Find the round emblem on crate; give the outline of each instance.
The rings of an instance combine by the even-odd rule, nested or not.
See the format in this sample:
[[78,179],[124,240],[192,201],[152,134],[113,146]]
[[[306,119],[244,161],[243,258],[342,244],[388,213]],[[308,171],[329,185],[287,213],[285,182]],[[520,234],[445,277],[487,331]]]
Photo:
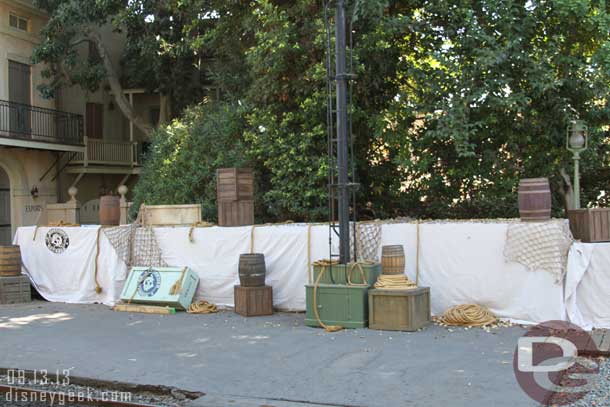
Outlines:
[[161,276],[159,272],[154,270],[144,270],[140,275],[139,280],[140,282],[138,286],[138,294],[143,297],[151,297],[155,295],[159,290],[161,283]]
[[62,253],[68,248],[70,243],[69,238],[66,232],[60,229],[51,229],[47,232],[45,240],[47,248],[52,252],[57,254]]

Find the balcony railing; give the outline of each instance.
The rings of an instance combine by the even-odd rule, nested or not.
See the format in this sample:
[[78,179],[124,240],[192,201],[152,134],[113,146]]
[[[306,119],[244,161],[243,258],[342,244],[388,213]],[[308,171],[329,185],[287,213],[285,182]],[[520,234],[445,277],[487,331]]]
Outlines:
[[31,141],[72,145],[83,145],[83,119],[82,115],[65,112],[18,103],[0,100],[0,137]]
[[84,153],[77,153],[69,163],[76,164],[87,166],[92,165],[121,166],[135,167],[140,165],[141,145],[136,142],[130,142],[112,141],[101,139],[90,138],[85,136],[84,141],[86,149]]

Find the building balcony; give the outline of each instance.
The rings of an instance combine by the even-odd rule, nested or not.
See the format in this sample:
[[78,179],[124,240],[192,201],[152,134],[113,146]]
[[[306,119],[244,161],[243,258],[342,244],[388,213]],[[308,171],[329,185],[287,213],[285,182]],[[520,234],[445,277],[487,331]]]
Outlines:
[[139,173],[141,164],[141,156],[142,152],[140,143],[125,141],[114,141],[103,139],[90,138],[86,136],[84,138],[85,150],[81,153],[76,153],[69,162],[68,173],[111,173],[134,174]]
[[82,115],[33,106],[19,103],[0,100],[0,146],[5,146],[47,150],[61,151],[84,152],[84,141],[83,119]]

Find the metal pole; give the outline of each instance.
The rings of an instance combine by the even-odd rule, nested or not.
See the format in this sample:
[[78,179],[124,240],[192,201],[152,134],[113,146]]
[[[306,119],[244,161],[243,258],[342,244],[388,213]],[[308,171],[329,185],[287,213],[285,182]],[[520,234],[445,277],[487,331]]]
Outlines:
[[580,151],[573,151],[574,167],[574,209],[580,209],[580,180],[579,171]]
[[337,148],[338,182],[337,188],[338,196],[338,206],[340,263],[346,264],[350,261],[349,200],[348,184],[349,180],[348,169],[348,147],[347,128],[348,124],[347,115],[347,83],[346,60],[346,25],[345,4],[345,0],[337,0],[336,5],[335,23],[336,51],[336,104],[337,126]]

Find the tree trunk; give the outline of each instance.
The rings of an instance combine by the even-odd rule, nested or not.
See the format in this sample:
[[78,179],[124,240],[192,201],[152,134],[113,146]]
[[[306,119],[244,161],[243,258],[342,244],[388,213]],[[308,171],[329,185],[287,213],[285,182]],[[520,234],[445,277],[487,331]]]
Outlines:
[[560,174],[563,180],[562,186],[559,191],[563,197],[564,201],[564,207],[567,213],[568,210],[574,209],[574,192],[572,184],[570,177],[564,167],[560,169]]
[[169,93],[165,94],[160,92],[160,107],[159,122],[159,126],[167,123],[172,119],[172,115],[171,94]]
[[136,127],[143,132],[146,136],[150,135],[153,128],[137,114],[124,94],[122,87],[107,50],[99,34],[94,32],[88,33],[88,38],[93,41],[96,46],[99,55],[106,71],[106,78],[119,108],[127,119],[133,122]]

